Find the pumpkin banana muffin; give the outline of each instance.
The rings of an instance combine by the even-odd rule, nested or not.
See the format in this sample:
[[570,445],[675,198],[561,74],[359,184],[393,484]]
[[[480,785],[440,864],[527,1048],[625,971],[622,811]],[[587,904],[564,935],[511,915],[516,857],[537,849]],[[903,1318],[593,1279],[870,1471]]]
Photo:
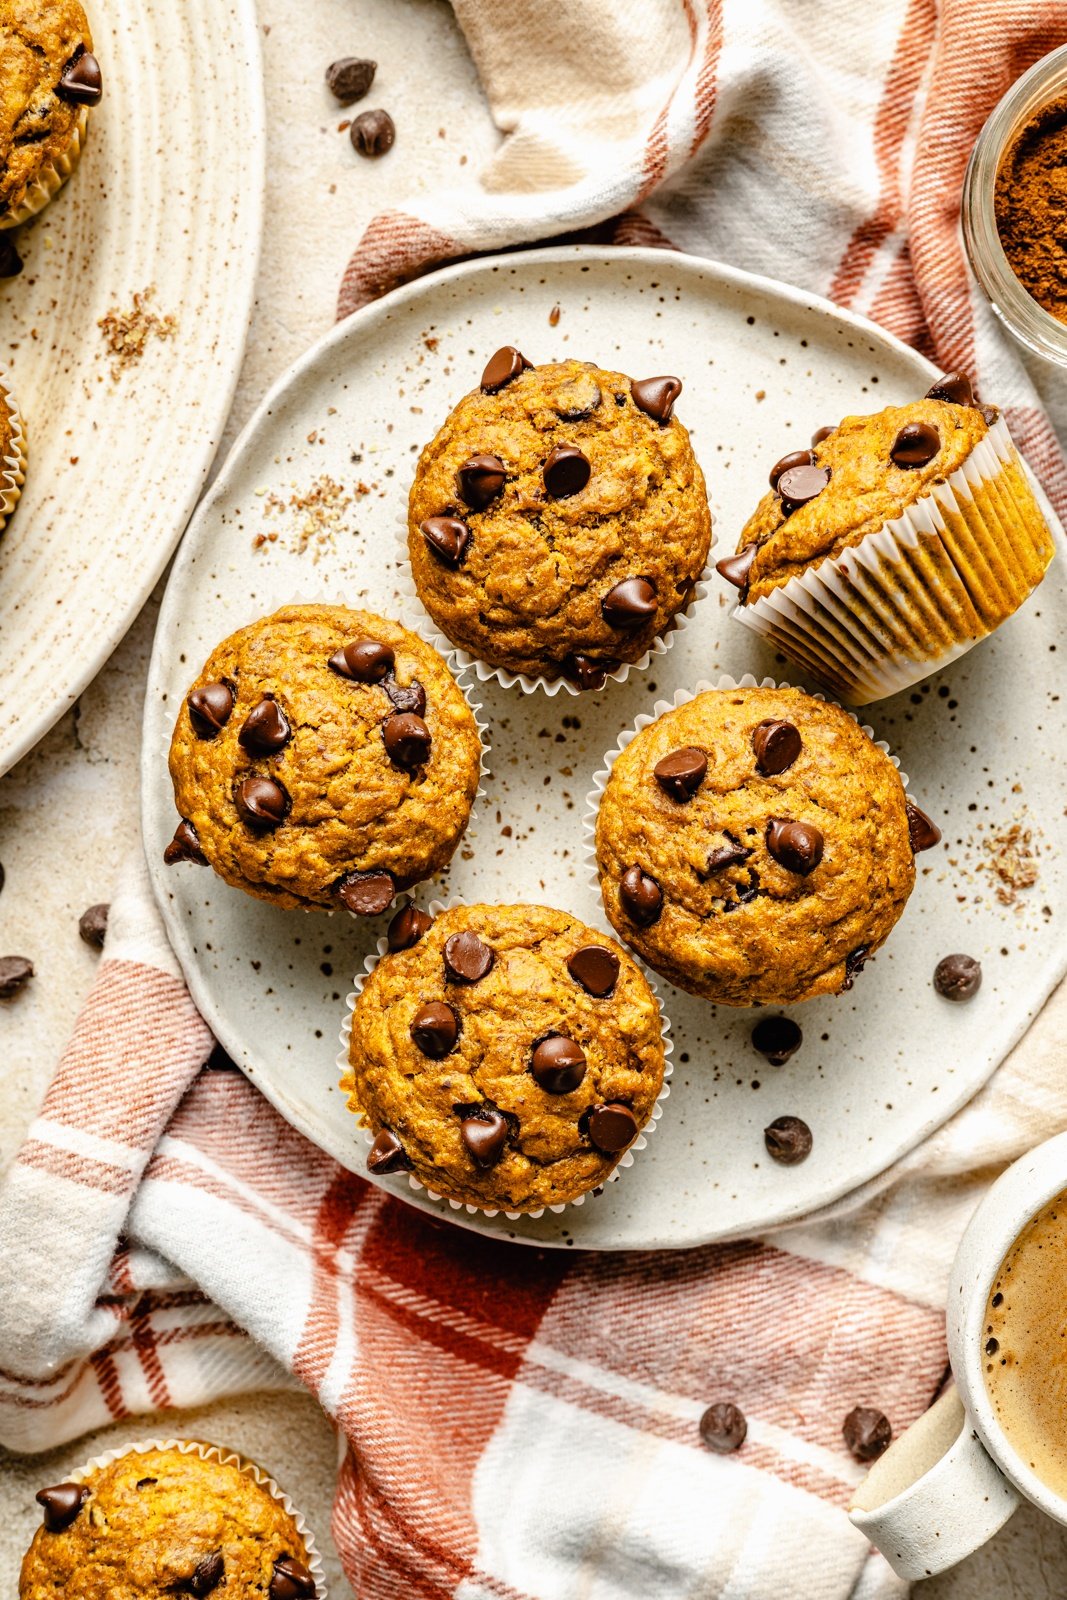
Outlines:
[[683,990],[729,1005],[784,1004],[849,989],[862,965],[882,945],[902,912],[915,881],[914,853],[938,841],[938,829],[908,800],[895,765],[845,711],[790,687],[739,687],[702,692],[644,727],[614,760],[596,820],[596,860],[605,907],[612,925],[649,965]]
[[364,982],[354,1006],[343,1085],[354,1113],[376,1135],[367,1160],[371,1173],[411,1172],[423,1185],[445,1198],[486,1209],[528,1212],[566,1203],[603,1183],[651,1117],[663,1084],[665,1053],[658,1003],[636,964],[623,950],[567,913],[533,905],[471,905],[445,910],[434,920],[410,907],[393,919],[386,953]]
[[79,0],[0,0],[0,229],[16,226],[41,209],[74,170],[86,132],[89,111],[102,97],[102,77],[86,16]]
[[342,907],[359,916],[386,910],[397,893],[445,867],[466,827],[479,783],[481,744],[475,716],[441,656],[403,626],[367,612],[326,605],[293,605],[237,631],[214,650],[181,706],[171,744],[170,770],[181,821],[164,855],[169,865],[186,860],[210,864],[225,881],[282,907]]
[[918,681],[961,654],[1011,616],[1039,583],[1053,555],[1053,539],[1015,448],[996,408],[978,406],[966,375],[955,372],[938,380],[923,399],[869,416],[848,416],[835,428],[820,428],[809,449],[793,450],[773,465],[769,488],[740,535],[737,552],[716,564],[720,574],[741,591],[735,615],[855,704],[867,703]]
[[418,596],[448,639],[496,669],[551,681],[564,677],[580,688],[596,688],[620,665],[639,661],[688,605],[706,563],[712,526],[704,482],[685,428],[672,413],[683,384],[672,376],[640,380],[574,360],[534,367],[515,349],[507,346],[491,357],[478,388],[460,401],[420,457],[409,503],[409,555]]
[[132,1449],[74,1482],[52,1486],[37,1493],[44,1517],[21,1566],[19,1600],[52,1600],[58,1593],[80,1600],[164,1600],[177,1594],[204,1597],[217,1591],[231,1600],[314,1600],[317,1588],[304,1538],[286,1507],[247,1467],[213,1447],[175,1448]]

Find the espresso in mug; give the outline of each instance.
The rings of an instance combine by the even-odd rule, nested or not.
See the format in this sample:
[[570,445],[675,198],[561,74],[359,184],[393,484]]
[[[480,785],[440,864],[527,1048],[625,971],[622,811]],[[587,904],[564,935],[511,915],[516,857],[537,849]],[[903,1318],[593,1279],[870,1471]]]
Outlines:
[[987,1302],[983,1338],[985,1383],[998,1423],[1017,1454],[1051,1490],[1067,1499],[1067,1192],[1048,1203],[1019,1235],[1001,1264]]

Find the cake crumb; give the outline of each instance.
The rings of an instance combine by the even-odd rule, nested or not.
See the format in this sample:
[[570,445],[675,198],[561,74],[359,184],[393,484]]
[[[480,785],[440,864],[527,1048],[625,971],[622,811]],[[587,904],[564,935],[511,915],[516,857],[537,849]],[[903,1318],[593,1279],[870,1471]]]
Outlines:
[[[306,489],[294,491],[287,500],[272,490],[264,498],[263,513],[270,518],[291,512],[295,523],[293,546],[295,553],[303,555],[309,548],[316,563],[322,554],[333,545],[336,533],[342,530],[345,513],[352,503],[353,496],[345,487],[326,473],[313,480]],[[253,548],[261,548],[264,542],[275,542],[279,536],[276,530],[254,536]]]
[[160,316],[148,306],[155,292],[155,285],[150,285],[143,290],[134,294],[132,308],[125,311],[113,306],[98,322],[108,349],[113,359],[111,373],[113,380],[117,381],[123,371],[141,359],[148,341],[152,336],[164,341],[174,337],[178,328],[177,318],[171,314]]
[[1003,905],[1015,904],[1019,891],[1033,886],[1038,880],[1037,858],[1031,827],[1021,822],[1017,822],[984,840],[984,848],[990,859],[982,865],[1000,880],[996,888],[997,898]]

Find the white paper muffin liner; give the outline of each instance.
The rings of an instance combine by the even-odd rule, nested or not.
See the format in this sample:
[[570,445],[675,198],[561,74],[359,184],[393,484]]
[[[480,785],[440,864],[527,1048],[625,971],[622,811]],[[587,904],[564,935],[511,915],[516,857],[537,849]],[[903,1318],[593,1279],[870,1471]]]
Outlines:
[[27,453],[24,426],[19,408],[9,389],[6,375],[0,370],[0,400],[6,411],[11,435],[10,452],[0,459],[0,531],[2,531],[21,496],[26,474]]
[[[414,582],[408,551],[408,523],[406,514],[396,529],[400,550],[398,584],[406,614],[417,619],[412,625],[416,631],[422,632],[440,653],[452,655],[460,667],[472,670],[480,682],[497,681],[507,690],[517,686],[525,693],[541,691],[552,698],[562,690],[574,696],[603,692],[605,690],[583,690],[562,676],[554,679],[541,675],[534,677],[493,666],[452,643],[440,629],[423,604]],[[615,671],[605,674],[605,682],[623,683],[631,672],[642,671],[672,648],[677,635],[685,631],[693,619],[695,608],[707,595],[711,568],[710,560],[695,583],[687,606],[676,613],[667,629],[636,662],[621,664]]]
[[88,131],[88,108],[82,107],[79,113],[66,150],[41,169],[33,183],[29,185],[19,206],[0,215],[0,232],[17,227],[42,210],[69,178],[78,164]]
[[321,1558],[313,1536],[304,1516],[272,1476],[256,1463],[238,1452],[205,1441],[185,1439],[151,1439],[113,1448],[94,1457],[77,1470],[70,1473],[65,1481],[80,1483],[127,1455],[157,1451],[173,1451],[236,1467],[249,1476],[278,1503],[292,1520],[302,1541],[306,1555],[305,1562],[315,1581],[317,1600],[329,1600]]
[[[526,1212],[503,1210],[502,1214],[511,1221],[524,1217],[539,1218],[547,1211],[558,1214],[572,1207],[582,1205],[589,1196],[618,1180],[624,1170],[632,1166],[637,1152],[645,1148],[663,1113],[663,1107],[670,1094],[670,1080],[673,1073],[673,1043],[670,1020],[663,1008],[656,979],[638,962],[639,967],[656,1001],[659,1012],[665,1059],[662,1085],[647,1121],[610,1173],[593,1188],[568,1201]],[[388,952],[387,936],[382,935],[377,942],[377,949],[366,957],[362,973],[356,975],[353,988],[347,996],[340,1034],[341,1047],[336,1063],[342,1083],[351,1075],[349,1048],[354,1007],[365,981]],[[411,1173],[403,1173],[411,1189],[424,1192],[434,1201],[453,1210],[493,1217],[501,1213],[502,1208],[482,1206],[449,1198],[424,1184]],[[446,901],[432,900],[427,908],[428,914],[435,919],[444,912],[466,903],[460,896]],[[353,1112],[368,1147],[374,1143],[375,1133]],[[609,935],[613,943],[620,943],[613,935]]]
[[1003,419],[997,419],[958,469],[882,528],[753,601],[736,605],[730,615],[769,641],[851,704],[864,705],[914,685],[962,655],[1014,613],[1038,585],[1053,554],[1053,543]]

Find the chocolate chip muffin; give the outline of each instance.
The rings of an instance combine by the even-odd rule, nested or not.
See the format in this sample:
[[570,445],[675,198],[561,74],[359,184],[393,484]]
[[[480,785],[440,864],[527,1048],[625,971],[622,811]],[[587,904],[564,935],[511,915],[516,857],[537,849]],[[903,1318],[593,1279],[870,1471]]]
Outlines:
[[978,407],[966,375],[955,373],[938,380],[923,399],[869,416],[848,416],[835,428],[820,428],[808,448],[788,452],[770,470],[770,488],[741,532],[736,553],[717,563],[719,573],[740,590],[736,616],[857,705],[915,683],[969,648],[1014,613],[1040,581],[1053,555],[1053,539],[1004,423],[993,407]]
[[246,1465],[212,1447],[135,1449],[73,1481],[39,1491],[44,1518],[21,1565],[19,1600],[52,1600],[58,1593],[89,1600],[166,1600],[175,1595],[207,1596],[215,1591],[233,1597],[256,1596],[268,1600],[314,1600],[318,1588],[308,1564],[309,1552],[293,1517]]
[[355,1115],[376,1134],[367,1162],[371,1173],[412,1172],[422,1184],[448,1199],[484,1208],[528,1213],[569,1202],[604,1182],[650,1118],[663,1083],[665,1054],[658,1004],[638,966],[621,949],[565,912],[529,905],[472,905],[446,910],[434,920],[410,907],[398,913],[389,931],[389,950],[365,981],[354,1008],[343,1086]]
[[214,650],[180,708],[171,745],[170,770],[181,821],[165,856],[169,865],[186,860],[210,864],[225,881],[282,907],[342,907],[359,916],[387,910],[397,892],[443,869],[466,828],[479,781],[481,746],[475,717],[442,658],[429,645],[399,624],[367,612],[326,605],[289,606],[238,631]]
[[596,826],[596,859],[604,902],[612,925],[643,959],[678,987],[716,1002],[739,1006],[789,1003],[848,989],[865,961],[882,945],[899,917],[915,882],[914,852],[938,842],[938,829],[907,799],[895,766],[846,712],[791,687],[741,687],[704,692],[646,725],[616,758],[600,803]]
[[65,181],[76,163],[87,126],[88,111],[102,96],[102,74],[92,50],[92,38],[84,11],[78,0],[0,0],[0,229],[17,225],[40,209]]
[[512,346],[493,355],[477,389],[460,401],[420,458],[409,503],[409,552],[417,594],[447,638],[497,669],[553,682],[563,676],[582,689],[597,687],[623,663],[638,662],[688,604],[708,557],[711,523],[703,477],[683,425],[672,414],[683,384],[670,376],[639,381],[576,359],[534,367]]

